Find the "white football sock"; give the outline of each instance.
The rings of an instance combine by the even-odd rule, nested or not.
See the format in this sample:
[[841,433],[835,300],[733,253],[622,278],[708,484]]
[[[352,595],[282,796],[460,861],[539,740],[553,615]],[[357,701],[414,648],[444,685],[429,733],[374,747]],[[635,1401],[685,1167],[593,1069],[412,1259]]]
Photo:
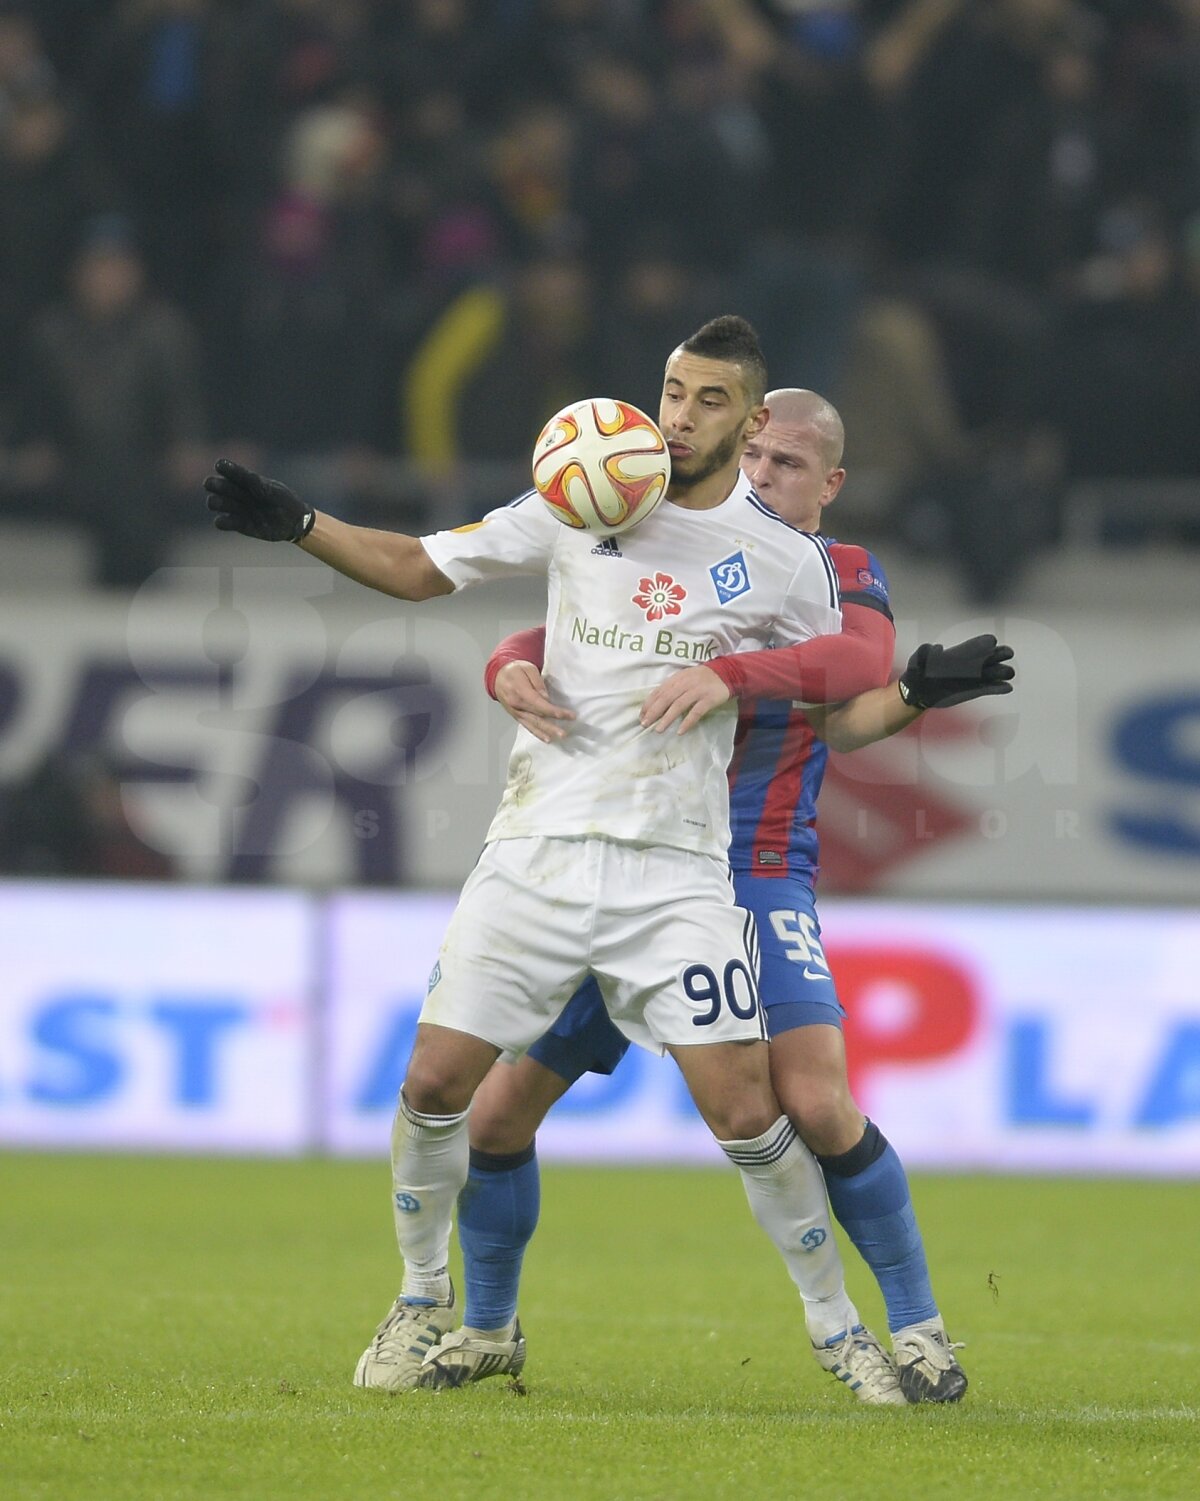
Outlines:
[[434,1116],[413,1110],[401,1091],[392,1131],[393,1207],[398,1244],[405,1263],[403,1291],[406,1295],[444,1300],[450,1293],[447,1269],[453,1207],[468,1174],[469,1147],[466,1111],[450,1116]]
[[740,1171],[754,1217],[778,1248],[803,1301],[808,1332],[814,1344],[823,1344],[858,1324],[858,1315],[845,1290],[843,1268],[834,1237],[821,1170],[787,1116],[782,1116],[761,1136],[750,1141],[717,1142]]

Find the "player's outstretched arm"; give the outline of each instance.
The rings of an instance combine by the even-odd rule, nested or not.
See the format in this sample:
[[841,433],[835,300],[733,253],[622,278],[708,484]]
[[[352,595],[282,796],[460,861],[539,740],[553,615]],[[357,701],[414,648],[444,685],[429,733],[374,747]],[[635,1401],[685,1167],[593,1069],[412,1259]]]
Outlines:
[[916,648],[898,682],[861,694],[844,704],[833,706],[807,706],[805,712],[816,733],[835,751],[852,751],[892,736],[916,720],[925,709],[950,707],[979,697],[1011,693],[1015,669],[1010,665],[1014,652],[991,635],[982,635],[950,647],[928,642]]
[[815,734],[833,750],[841,752],[853,751],[890,737],[914,722],[924,710],[905,703],[899,692],[897,682],[861,694],[841,705],[805,705],[804,713]]
[[229,459],[220,459],[204,483],[216,528],[268,541],[291,542],[358,582],[398,598],[417,601],[453,592],[452,582],[436,567],[417,537],[349,525],[309,507],[285,485],[260,475]]
[[434,564],[419,539],[403,534],[349,525],[323,513],[318,513],[312,530],[300,543],[301,548],[361,584],[400,599],[419,601],[455,592],[453,584]]

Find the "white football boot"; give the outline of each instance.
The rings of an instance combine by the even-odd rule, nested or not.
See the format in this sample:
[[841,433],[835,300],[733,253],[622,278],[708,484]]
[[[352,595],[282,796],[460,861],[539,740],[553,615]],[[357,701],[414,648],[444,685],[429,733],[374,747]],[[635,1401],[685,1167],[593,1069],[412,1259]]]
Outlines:
[[952,1353],[963,1345],[949,1341],[941,1319],[905,1326],[891,1337],[902,1392],[909,1403],[960,1401],[966,1391],[969,1380]]
[[456,1318],[454,1289],[452,1285],[446,1301],[399,1295],[358,1362],[354,1376],[354,1385],[397,1392],[416,1388],[424,1358],[452,1328]]
[[876,1337],[859,1324],[844,1335],[821,1346],[813,1346],[815,1357],[823,1369],[848,1386],[858,1399],[869,1405],[906,1406],[907,1402],[893,1361]]
[[496,1339],[465,1328],[446,1335],[439,1344],[430,1349],[424,1360],[418,1380],[420,1388],[439,1389],[455,1388],[496,1375],[518,1376],[523,1368],[526,1358],[526,1343],[517,1318],[507,1338]]

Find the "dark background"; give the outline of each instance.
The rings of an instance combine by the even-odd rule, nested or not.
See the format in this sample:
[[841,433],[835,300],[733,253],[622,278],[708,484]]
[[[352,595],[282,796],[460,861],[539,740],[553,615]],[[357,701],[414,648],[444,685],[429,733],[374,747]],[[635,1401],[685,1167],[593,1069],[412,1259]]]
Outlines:
[[[133,590],[208,526],[199,480],[223,451],[297,484],[308,498],[346,518],[421,530],[468,520],[527,485],[530,445],[547,416],[567,401],[607,393],[655,410],[665,356],[707,317],[740,311],[759,327],[775,384],[818,388],[846,419],[848,481],[833,529],[896,562],[938,567],[968,603],[1003,607],[1039,556],[1160,544],[1200,561],[1200,0],[271,0],[0,0],[0,554],[33,533],[56,558],[82,539],[85,587]],[[9,798],[6,844],[15,847],[21,817],[53,804],[119,802],[111,776],[81,787],[50,764]],[[154,876],[162,871],[119,835],[123,847],[99,869]]]

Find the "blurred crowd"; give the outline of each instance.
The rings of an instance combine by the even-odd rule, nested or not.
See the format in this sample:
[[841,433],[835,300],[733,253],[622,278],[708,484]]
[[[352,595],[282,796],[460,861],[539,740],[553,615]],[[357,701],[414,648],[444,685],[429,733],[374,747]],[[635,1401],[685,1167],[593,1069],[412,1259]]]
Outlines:
[[[1172,478],[1200,475],[1200,0],[75,0],[0,3],[0,517],[59,518],[94,532],[102,582],[126,587],[148,576],[179,529],[202,521],[197,483],[218,449],[306,481],[309,496],[351,518],[454,525],[521,485],[534,435],[557,406],[586,394],[616,394],[654,409],[665,354],[707,316],[738,310],[759,326],[775,383],[814,386],[840,405],[848,428],[849,493],[896,546],[945,558],[979,600],[1002,598],[1024,556],[1057,536],[1066,489],[1089,477]],[[1200,501],[1179,536],[1200,538]]]

